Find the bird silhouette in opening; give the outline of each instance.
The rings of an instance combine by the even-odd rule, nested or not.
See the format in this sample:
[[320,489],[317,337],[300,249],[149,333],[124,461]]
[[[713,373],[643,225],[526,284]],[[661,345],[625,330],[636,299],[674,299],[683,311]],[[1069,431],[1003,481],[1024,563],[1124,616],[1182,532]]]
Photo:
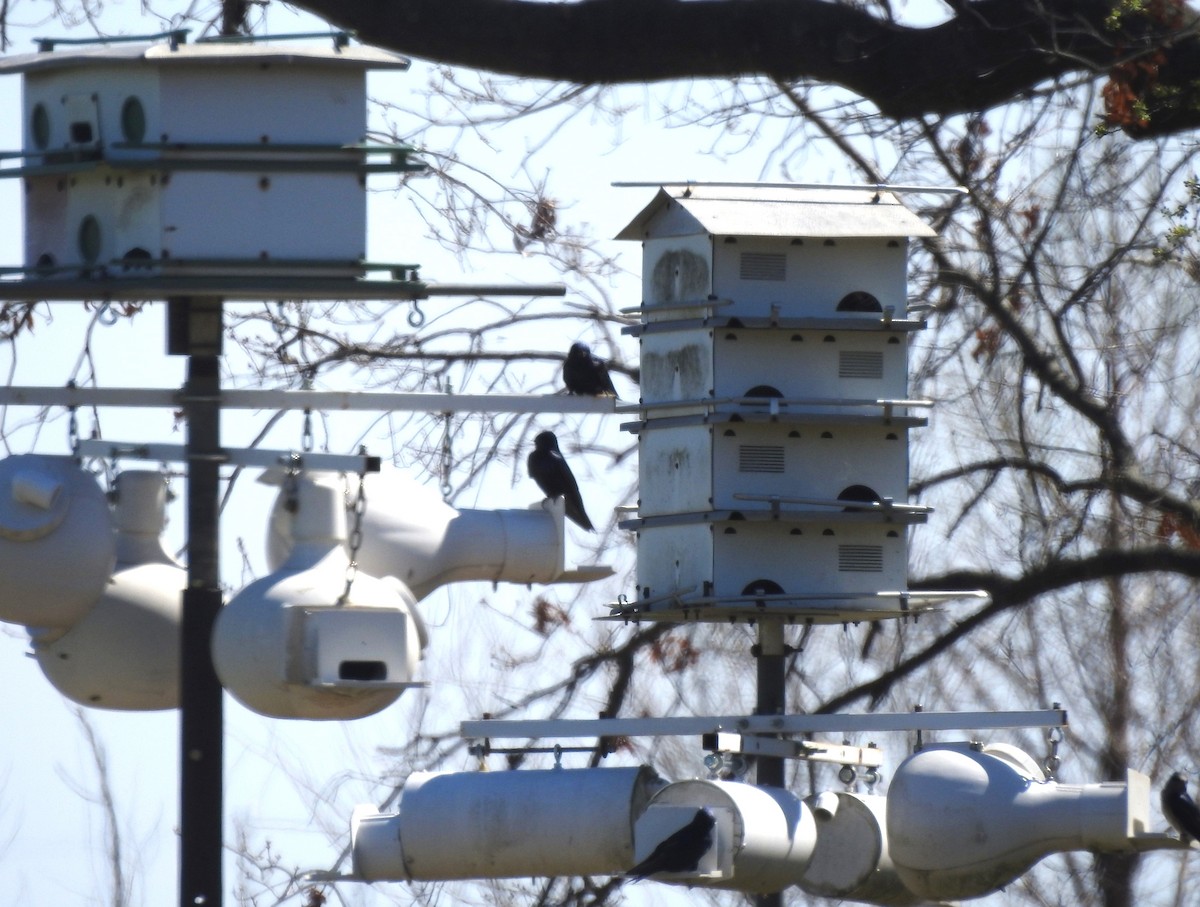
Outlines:
[[1168,779],[1161,793],[1161,801],[1162,811],[1169,824],[1179,832],[1182,841],[1186,844],[1191,840],[1200,841],[1200,809],[1187,790],[1187,782],[1184,773],[1176,772]]
[[689,823],[673,833],[658,844],[647,858],[625,873],[626,877],[638,881],[653,874],[689,872],[696,870],[700,861],[712,846],[715,819],[707,810],[700,808]]
[[567,392],[574,395],[599,396],[617,396],[607,365],[604,361],[593,355],[587,344],[578,342],[571,345],[563,366],[562,375]]
[[586,513],[576,480],[559,449],[557,438],[553,432],[543,431],[535,437],[535,448],[527,458],[528,474],[549,499],[564,498],[566,517],[587,531],[594,531],[593,525]]

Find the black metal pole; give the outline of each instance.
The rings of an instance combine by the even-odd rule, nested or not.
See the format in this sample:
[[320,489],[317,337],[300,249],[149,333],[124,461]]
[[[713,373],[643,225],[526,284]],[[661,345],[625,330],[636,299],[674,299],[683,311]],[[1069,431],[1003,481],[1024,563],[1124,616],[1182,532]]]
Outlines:
[[220,298],[181,298],[168,300],[168,353],[187,356],[187,376],[181,400],[186,424],[187,480],[187,585],[182,600],[180,679],[181,731],[180,812],[180,907],[219,907],[223,902],[222,869],[223,845],[223,690],[213,667],[210,642],[214,623],[222,605],[219,568],[220,399],[221,305]]
[[[757,692],[756,715],[783,715],[786,706],[784,633],[782,621],[777,619],[760,619],[757,626],[757,643],[755,650],[757,661]],[[759,756],[756,763],[756,781],[758,785],[781,788],[785,787],[785,761],[781,758]],[[757,895],[754,900],[757,907],[782,907],[783,895],[779,893]]]

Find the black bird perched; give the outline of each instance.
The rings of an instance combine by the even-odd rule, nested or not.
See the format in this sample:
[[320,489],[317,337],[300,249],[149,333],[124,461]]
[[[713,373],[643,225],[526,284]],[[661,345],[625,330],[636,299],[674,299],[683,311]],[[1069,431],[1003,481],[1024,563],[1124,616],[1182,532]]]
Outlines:
[[1191,840],[1200,841],[1200,808],[1188,793],[1186,778],[1182,773],[1176,772],[1167,781],[1162,791],[1161,798],[1162,811],[1168,822],[1180,833],[1182,841],[1186,844]]
[[535,450],[527,457],[527,468],[529,474],[548,498],[554,499],[560,497],[565,498],[565,515],[585,530],[594,531],[594,527],[586,513],[576,480],[560,451],[555,433],[544,430],[535,437]]
[[636,866],[626,872],[626,877],[637,881],[654,874],[666,872],[675,873],[693,871],[712,845],[715,820],[707,810],[700,808],[689,823],[673,833],[658,844],[649,856]]
[[568,392],[575,395],[600,396],[617,396],[607,365],[604,361],[592,354],[588,345],[577,341],[570,348],[563,365],[562,374],[564,383]]

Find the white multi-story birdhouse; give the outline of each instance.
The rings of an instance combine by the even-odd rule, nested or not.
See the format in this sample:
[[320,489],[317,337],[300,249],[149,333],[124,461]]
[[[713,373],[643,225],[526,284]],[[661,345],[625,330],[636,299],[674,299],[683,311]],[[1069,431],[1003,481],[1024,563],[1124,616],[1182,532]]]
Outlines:
[[366,243],[366,174],[373,171],[414,169],[403,147],[366,146],[366,70],[408,68],[406,58],[339,40],[317,44],[222,42],[182,43],[177,37],[160,43],[115,43],[47,50],[0,59],[0,74],[23,73],[23,137],[19,167],[0,170],[0,176],[21,176],[25,186],[25,267],[40,277],[158,272],[191,273],[239,265],[286,272],[298,264],[325,264],[328,273],[341,274],[364,258]]
[[907,399],[908,335],[924,325],[907,310],[908,238],[933,232],[888,191],[878,189],[680,185],[665,187],[617,238],[643,242],[643,298],[641,323],[628,329],[641,343],[641,395],[637,421],[625,426],[639,437],[640,489],[637,517],[623,524],[638,532],[638,600],[629,612],[646,616],[659,612],[726,620],[776,608],[799,620],[857,620],[879,611],[901,611],[906,605],[907,525],[924,520],[925,510],[908,504],[908,429],[923,424],[922,402]]

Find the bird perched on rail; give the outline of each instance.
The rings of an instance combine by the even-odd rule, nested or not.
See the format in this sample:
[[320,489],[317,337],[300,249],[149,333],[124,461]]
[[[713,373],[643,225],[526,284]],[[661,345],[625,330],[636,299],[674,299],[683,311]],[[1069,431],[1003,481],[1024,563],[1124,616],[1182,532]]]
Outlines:
[[1163,813],[1168,822],[1180,833],[1181,839],[1186,845],[1190,840],[1200,841],[1200,809],[1187,791],[1187,782],[1184,774],[1176,772],[1168,779],[1161,793],[1161,804]]
[[689,823],[673,833],[658,844],[647,858],[625,873],[626,877],[637,881],[652,875],[665,872],[672,873],[695,871],[700,861],[712,846],[715,819],[706,809],[700,808]]
[[593,525],[586,513],[577,482],[559,449],[557,438],[553,432],[543,431],[535,437],[535,448],[527,458],[527,472],[549,499],[564,498],[566,517],[587,531],[594,531]]
[[588,345],[577,341],[570,348],[563,365],[562,374],[564,383],[568,393],[575,395],[598,396],[617,396],[607,365],[604,361],[593,355]]

